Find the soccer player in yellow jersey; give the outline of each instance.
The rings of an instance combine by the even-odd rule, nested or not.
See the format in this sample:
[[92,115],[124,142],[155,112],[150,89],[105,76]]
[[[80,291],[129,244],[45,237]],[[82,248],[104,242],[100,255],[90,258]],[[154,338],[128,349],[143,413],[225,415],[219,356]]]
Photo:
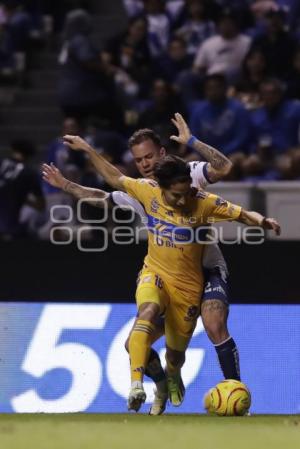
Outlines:
[[[173,388],[181,381],[180,369],[184,362],[184,354],[194,330],[200,309],[199,298],[202,294],[203,284],[203,276],[200,263],[203,252],[205,239],[211,222],[226,220],[238,220],[245,223],[272,227],[279,233],[279,225],[273,220],[264,220],[259,214],[242,211],[241,207],[232,204],[214,195],[197,192],[190,187],[190,170],[185,162],[173,156],[168,156],[157,165],[154,174],[160,186],[155,187],[146,181],[124,178],[123,185],[127,192],[142,203],[148,216],[149,242],[148,254],[145,259],[136,294],[136,298],[139,311],[139,318],[130,337],[129,346],[133,387],[129,400],[133,405],[145,397],[140,383],[146,365],[143,358],[148,356],[150,350],[151,334],[154,330],[152,324],[154,317],[160,314],[165,313],[166,357],[169,390],[173,393],[172,404],[181,403],[180,386]],[[133,360],[131,355],[140,353],[141,357]],[[145,335],[142,343],[141,334]],[[140,350],[144,345],[144,351]]]
[[[136,296],[138,308],[138,318],[130,335],[129,346],[131,365],[131,388],[128,401],[128,408],[138,411],[146,397],[143,387],[143,378],[150,351],[155,323],[160,314],[165,314],[166,354],[168,385],[172,395],[171,400],[174,405],[182,403],[180,370],[184,362],[185,352],[196,324],[200,307],[199,300],[203,286],[203,276],[201,268],[201,261],[206,234],[210,223],[223,220],[236,220],[249,225],[261,226],[266,229],[273,229],[276,233],[280,233],[280,225],[273,219],[268,219],[255,212],[249,212],[214,195],[198,191],[191,187],[190,167],[182,160],[174,156],[167,156],[156,165],[154,174],[158,184],[148,180],[137,180],[123,176],[113,165],[99,155],[98,165],[104,178],[113,188],[126,191],[143,205],[148,217],[149,239],[149,249],[139,281]],[[75,143],[76,137],[67,135],[64,140],[70,144]]]

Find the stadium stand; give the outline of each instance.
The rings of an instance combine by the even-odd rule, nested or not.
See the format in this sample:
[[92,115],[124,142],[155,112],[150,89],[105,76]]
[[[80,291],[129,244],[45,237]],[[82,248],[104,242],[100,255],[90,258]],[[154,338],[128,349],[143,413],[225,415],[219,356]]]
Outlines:
[[[160,134],[169,150],[189,159],[193,156],[188,149],[179,148],[169,142],[168,137],[172,130],[170,118],[176,110],[183,113],[195,135],[229,155],[234,163],[234,168],[227,180],[245,182],[242,192],[249,183],[260,193],[265,211],[269,200],[268,184],[256,184],[267,181],[289,181],[293,187],[300,178],[299,107],[299,23],[296,12],[298,3],[292,0],[281,0],[276,2],[208,0],[121,0],[112,2],[87,0],[65,0],[61,2],[30,0],[5,0],[0,3],[1,64],[0,69],[0,161],[8,155],[11,142],[16,139],[30,139],[39,151],[35,160],[35,169],[43,161],[49,161],[49,146],[61,133],[63,119],[76,118],[80,120],[80,133],[126,173],[133,174],[131,156],[126,150],[126,140],[137,127],[151,127]],[[98,187],[103,185],[86,161],[82,161],[77,167],[76,180]],[[207,57],[207,48],[217,52],[220,45],[226,49],[212,61]],[[70,23],[75,20],[79,29],[70,37]],[[82,19],[88,26],[88,32],[82,33]],[[218,83],[225,76],[222,94]],[[214,84],[206,75],[216,75]],[[47,198],[52,193],[44,189]]]

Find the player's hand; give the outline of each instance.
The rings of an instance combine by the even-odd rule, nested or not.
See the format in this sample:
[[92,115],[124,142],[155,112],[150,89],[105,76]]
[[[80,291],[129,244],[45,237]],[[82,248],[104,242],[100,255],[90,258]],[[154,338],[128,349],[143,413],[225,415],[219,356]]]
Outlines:
[[170,136],[170,139],[182,144],[186,145],[191,136],[191,133],[189,128],[186,122],[183,117],[180,113],[175,113],[175,117],[171,119],[173,124],[174,124],[178,131],[178,136],[174,135]]
[[85,140],[78,136],[70,135],[64,135],[63,138],[63,143],[73,150],[79,150],[88,151],[90,148],[90,146]]
[[47,182],[54,187],[58,188],[63,189],[63,188],[67,181],[63,176],[58,168],[52,163],[49,165],[44,163],[42,166],[42,174],[43,180]]
[[275,234],[279,236],[281,233],[281,227],[279,224],[275,219],[271,218],[264,218],[263,222],[262,223],[263,228],[268,230],[272,230],[276,233]]

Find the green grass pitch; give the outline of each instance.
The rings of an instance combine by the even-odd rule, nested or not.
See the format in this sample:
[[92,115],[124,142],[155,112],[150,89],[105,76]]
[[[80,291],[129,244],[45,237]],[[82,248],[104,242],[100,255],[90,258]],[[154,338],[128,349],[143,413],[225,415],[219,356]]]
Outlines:
[[259,415],[247,417],[222,418],[203,415],[166,415],[158,417],[152,417],[145,415],[117,414],[113,415],[93,414],[36,415],[4,415],[0,416],[0,449],[173,449],[295,449],[300,448],[300,415]]

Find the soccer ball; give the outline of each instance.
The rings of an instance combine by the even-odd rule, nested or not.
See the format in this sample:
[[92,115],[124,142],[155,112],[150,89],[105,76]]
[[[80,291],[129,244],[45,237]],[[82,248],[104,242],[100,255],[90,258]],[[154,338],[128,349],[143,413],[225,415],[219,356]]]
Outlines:
[[213,388],[209,390],[204,399],[204,407],[206,408],[207,412],[221,416],[244,416],[248,411],[251,404],[251,394],[245,384],[236,380],[228,379],[219,383]]

